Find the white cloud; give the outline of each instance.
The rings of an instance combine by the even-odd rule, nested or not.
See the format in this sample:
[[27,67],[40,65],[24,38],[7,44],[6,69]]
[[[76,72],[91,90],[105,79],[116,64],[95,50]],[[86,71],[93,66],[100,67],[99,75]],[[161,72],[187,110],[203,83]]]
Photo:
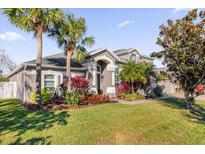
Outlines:
[[118,29],[126,26],[134,22],[132,21],[126,20],[118,24],[116,28]]
[[25,39],[21,34],[14,32],[6,32],[4,33],[0,33],[0,40],[12,41],[19,40],[25,40]]
[[187,11],[191,9],[189,8],[175,8],[174,10],[173,8],[172,14],[175,14],[181,11]]

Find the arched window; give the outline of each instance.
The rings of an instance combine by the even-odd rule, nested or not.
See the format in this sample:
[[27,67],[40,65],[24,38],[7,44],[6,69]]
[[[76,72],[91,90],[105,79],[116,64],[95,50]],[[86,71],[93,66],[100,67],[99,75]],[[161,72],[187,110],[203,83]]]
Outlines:
[[101,66],[99,65],[97,65],[97,73],[100,74],[101,72]]

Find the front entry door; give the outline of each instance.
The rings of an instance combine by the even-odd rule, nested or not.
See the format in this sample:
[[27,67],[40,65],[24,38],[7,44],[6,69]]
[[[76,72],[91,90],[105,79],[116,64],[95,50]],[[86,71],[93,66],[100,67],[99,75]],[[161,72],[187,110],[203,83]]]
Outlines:
[[100,76],[101,76],[99,72],[97,75],[97,91],[99,95],[101,93],[100,84],[100,78],[101,80]]

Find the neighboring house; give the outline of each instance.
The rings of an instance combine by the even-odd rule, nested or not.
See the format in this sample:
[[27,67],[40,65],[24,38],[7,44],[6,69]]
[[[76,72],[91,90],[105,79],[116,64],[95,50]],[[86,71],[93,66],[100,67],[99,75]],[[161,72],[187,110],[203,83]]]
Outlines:
[[[153,59],[147,56],[141,55],[137,50],[133,48],[129,49],[124,49],[118,50],[113,52],[106,48],[97,49],[87,53],[85,60],[82,64],[76,63],[73,59],[71,62],[71,76],[81,75],[85,77],[91,81],[91,88],[97,93],[102,92],[106,94],[115,94],[115,86],[119,81],[118,73],[119,71],[119,64],[131,59],[140,62],[144,61],[152,63]],[[43,57],[42,62],[42,87],[51,88],[57,88],[66,78],[66,56],[62,53],[51,55],[52,56]],[[36,60],[31,60],[33,61],[28,61],[21,64],[14,70],[12,72],[9,76],[10,81],[16,82],[17,92],[17,98],[18,98],[24,101],[28,101],[32,93],[36,87],[36,80],[35,82],[36,75],[35,64]]]
[[[168,78],[165,78],[165,79],[159,82],[158,84],[163,87],[163,93],[166,95],[171,95],[175,94],[178,87],[179,86],[171,82],[172,81]],[[154,71],[159,72],[157,73],[163,72],[167,73],[168,72],[166,67],[160,67],[162,68],[158,68]]]

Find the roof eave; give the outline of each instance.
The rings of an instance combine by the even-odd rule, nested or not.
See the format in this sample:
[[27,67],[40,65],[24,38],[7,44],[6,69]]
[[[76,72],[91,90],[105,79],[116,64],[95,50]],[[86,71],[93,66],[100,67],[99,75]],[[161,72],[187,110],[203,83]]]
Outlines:
[[[46,65],[42,65],[42,67],[47,68],[60,69],[66,69],[66,67],[64,66],[58,66]],[[80,68],[76,67],[71,67],[71,70],[86,70],[89,68],[85,67],[78,67]],[[35,64],[26,64],[27,66],[31,66],[35,67],[37,65]]]

